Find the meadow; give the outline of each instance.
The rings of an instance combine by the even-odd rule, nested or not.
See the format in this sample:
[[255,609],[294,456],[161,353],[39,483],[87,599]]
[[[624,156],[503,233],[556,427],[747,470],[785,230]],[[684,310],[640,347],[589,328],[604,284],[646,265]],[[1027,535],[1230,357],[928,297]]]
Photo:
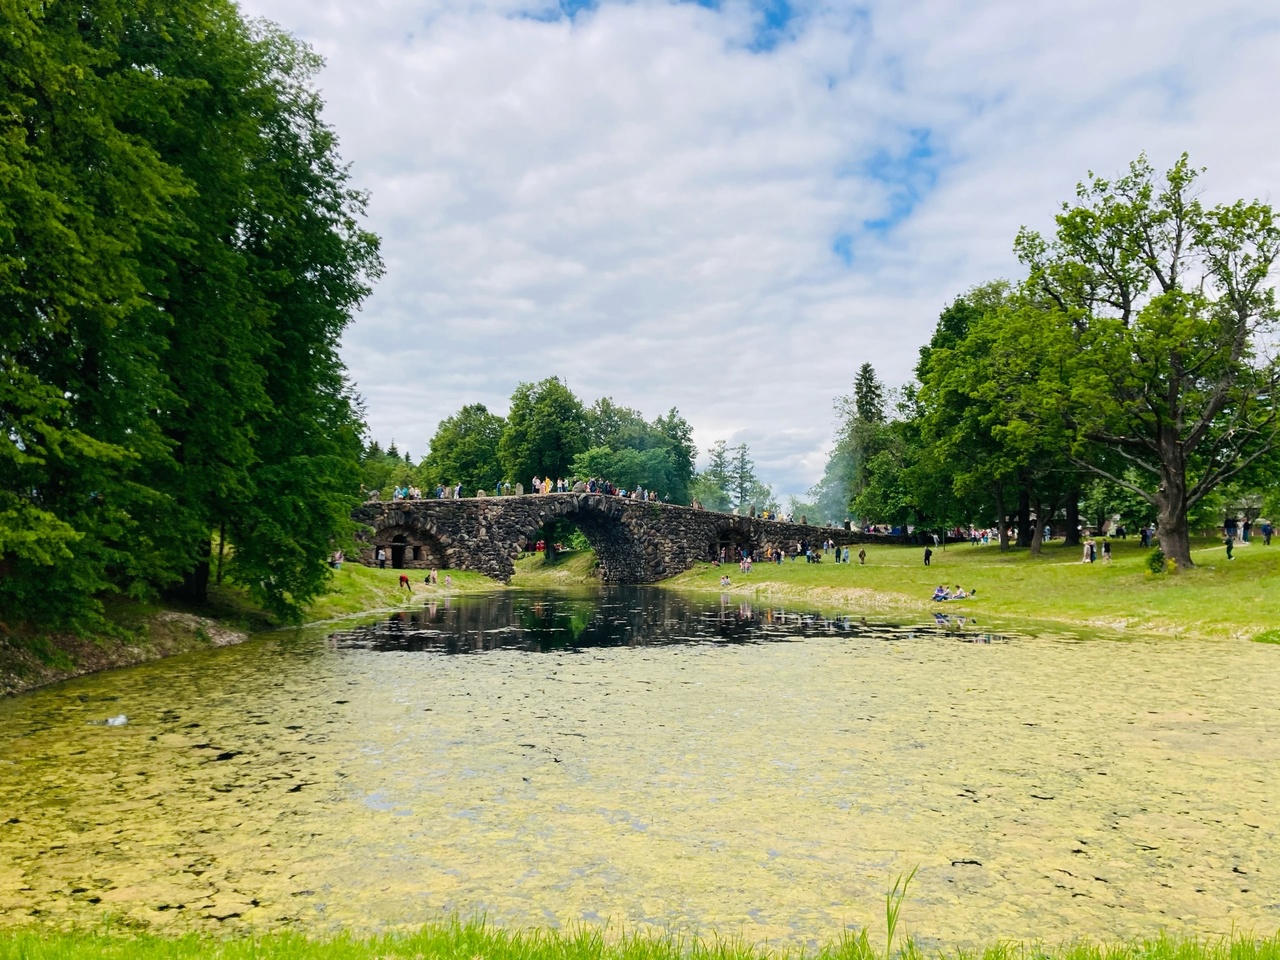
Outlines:
[[[957,615],[1066,624],[1117,631],[1208,638],[1246,638],[1269,642],[1280,641],[1280,546],[1263,546],[1260,541],[1238,545],[1230,562],[1219,540],[1199,540],[1193,552],[1195,568],[1156,575],[1147,568],[1151,550],[1132,539],[1112,541],[1112,562],[1081,563],[1081,549],[1050,541],[1038,557],[1024,549],[1001,552],[998,546],[955,543],[934,549],[929,568],[923,563],[923,546],[868,545],[866,565],[858,565],[855,546],[849,565],[835,563],[829,554],[818,565],[786,559],[780,564],[756,564],[748,575],[735,566],[703,565],[665,582],[672,588],[721,591],[720,576],[729,574],[732,594],[772,602],[804,603],[848,613],[900,615],[940,612]],[[929,599],[939,584],[953,589],[958,584],[976,597],[936,604]]]

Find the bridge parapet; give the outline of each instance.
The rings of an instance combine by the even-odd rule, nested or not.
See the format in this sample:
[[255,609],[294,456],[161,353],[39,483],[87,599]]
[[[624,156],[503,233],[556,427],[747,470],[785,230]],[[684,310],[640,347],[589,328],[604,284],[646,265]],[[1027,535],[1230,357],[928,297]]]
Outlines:
[[546,523],[563,517],[576,524],[596,552],[603,582],[648,583],[664,579],[719,556],[721,548],[780,548],[792,551],[802,539],[814,545],[829,539],[839,546],[877,542],[897,542],[892,538],[842,529],[731,515],[676,505],[638,501],[595,493],[567,493],[537,495],[394,501],[364,504],[352,516],[363,528],[360,562],[374,566],[377,549],[385,550],[388,565],[416,569],[440,568],[475,571],[505,582],[513,576],[515,559]]

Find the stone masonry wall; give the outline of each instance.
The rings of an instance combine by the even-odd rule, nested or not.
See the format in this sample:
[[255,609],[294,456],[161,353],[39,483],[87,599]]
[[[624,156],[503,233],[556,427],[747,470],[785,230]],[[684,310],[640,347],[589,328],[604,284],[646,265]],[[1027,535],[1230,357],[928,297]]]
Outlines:
[[603,582],[646,583],[665,579],[719,555],[720,547],[783,548],[791,552],[802,539],[815,545],[829,539],[840,545],[889,541],[888,537],[848,530],[736,516],[674,505],[637,501],[600,494],[568,493],[557,494],[365,503],[354,512],[353,519],[364,527],[360,562],[374,566],[377,548],[386,550],[388,566],[470,570],[507,582],[514,573],[514,560],[547,522],[564,517],[576,524],[596,551]]

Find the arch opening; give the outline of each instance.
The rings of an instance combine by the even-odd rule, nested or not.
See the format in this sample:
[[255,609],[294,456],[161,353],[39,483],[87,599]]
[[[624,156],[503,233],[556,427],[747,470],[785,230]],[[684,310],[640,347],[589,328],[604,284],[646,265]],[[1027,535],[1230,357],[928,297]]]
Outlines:
[[756,559],[761,546],[750,531],[731,526],[718,530],[716,539],[710,543],[708,548],[711,560],[723,563],[735,563],[742,559],[744,552]]
[[447,567],[444,543],[429,531],[407,524],[399,524],[382,529],[374,536],[369,560],[375,559],[379,550],[384,552],[389,566],[395,569],[426,569]]
[[[621,516],[593,507],[589,502],[581,505],[576,503],[566,504],[555,516],[549,517],[539,526],[527,529],[516,553],[527,547],[542,544],[543,566],[564,563],[586,546],[595,554],[595,572],[603,582],[646,582],[653,578],[646,566],[644,545]],[[568,549],[561,551],[556,550],[557,544]]]

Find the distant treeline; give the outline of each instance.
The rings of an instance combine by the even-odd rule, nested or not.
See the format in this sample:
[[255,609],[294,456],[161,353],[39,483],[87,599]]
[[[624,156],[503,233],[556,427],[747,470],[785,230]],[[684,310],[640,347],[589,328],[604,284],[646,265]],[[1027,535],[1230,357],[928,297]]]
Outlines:
[[1184,156],[1162,177],[1142,157],[1114,182],[1092,175],[1056,218],[1056,232],[1047,238],[1024,228],[1014,247],[1028,274],[1018,283],[999,281],[976,287],[943,310],[932,338],[921,350],[914,381],[889,398],[869,363],[860,371],[853,396],[840,401],[841,425],[825,477],[809,494],[818,502],[813,513],[938,528],[972,524],[1016,529],[1020,544],[1037,551],[1045,522],[1060,518],[1070,539],[1081,525],[1097,527],[1117,514],[1134,526],[1155,521],[1162,551],[1182,567],[1190,564],[1191,524],[1221,527],[1225,517],[1272,509],[1280,438],[1280,368],[1276,353],[1277,310],[1272,272],[1280,247],[1280,229],[1269,206],[1254,201],[1206,207],[1197,199],[1197,175]]
[[340,335],[380,269],[377,239],[359,227],[365,198],[352,190],[312,82],[320,60],[297,40],[260,21],[246,23],[231,0],[96,1],[92,3],[8,4],[0,18],[0,548],[0,620],[43,628],[101,625],[99,599],[114,593],[143,598],[165,589],[201,600],[210,574],[212,532],[219,532],[226,569],[271,608],[286,615],[324,586],[324,555],[350,533],[350,509],[358,501],[362,424],[335,349]]
[[754,462],[745,443],[733,449],[721,440],[708,450],[710,464],[700,473],[695,470],[696,448],[692,439],[692,428],[675,407],[649,422],[639,411],[619,405],[606,396],[586,407],[561,379],[553,376],[538,382],[519,384],[512,396],[506,418],[491,413],[483,404],[469,404],[440,423],[427,453],[418,463],[392,443],[385,449],[375,440],[363,452],[364,487],[388,498],[396,487],[416,486],[431,497],[437,488],[461,485],[465,496],[473,496],[481,489],[492,493],[499,483],[521,484],[530,493],[533,478],[605,480],[626,491],[642,488],[674,503],[687,504],[696,498],[709,509],[724,510],[753,504],[760,508],[775,506],[771,490],[756,479]]

